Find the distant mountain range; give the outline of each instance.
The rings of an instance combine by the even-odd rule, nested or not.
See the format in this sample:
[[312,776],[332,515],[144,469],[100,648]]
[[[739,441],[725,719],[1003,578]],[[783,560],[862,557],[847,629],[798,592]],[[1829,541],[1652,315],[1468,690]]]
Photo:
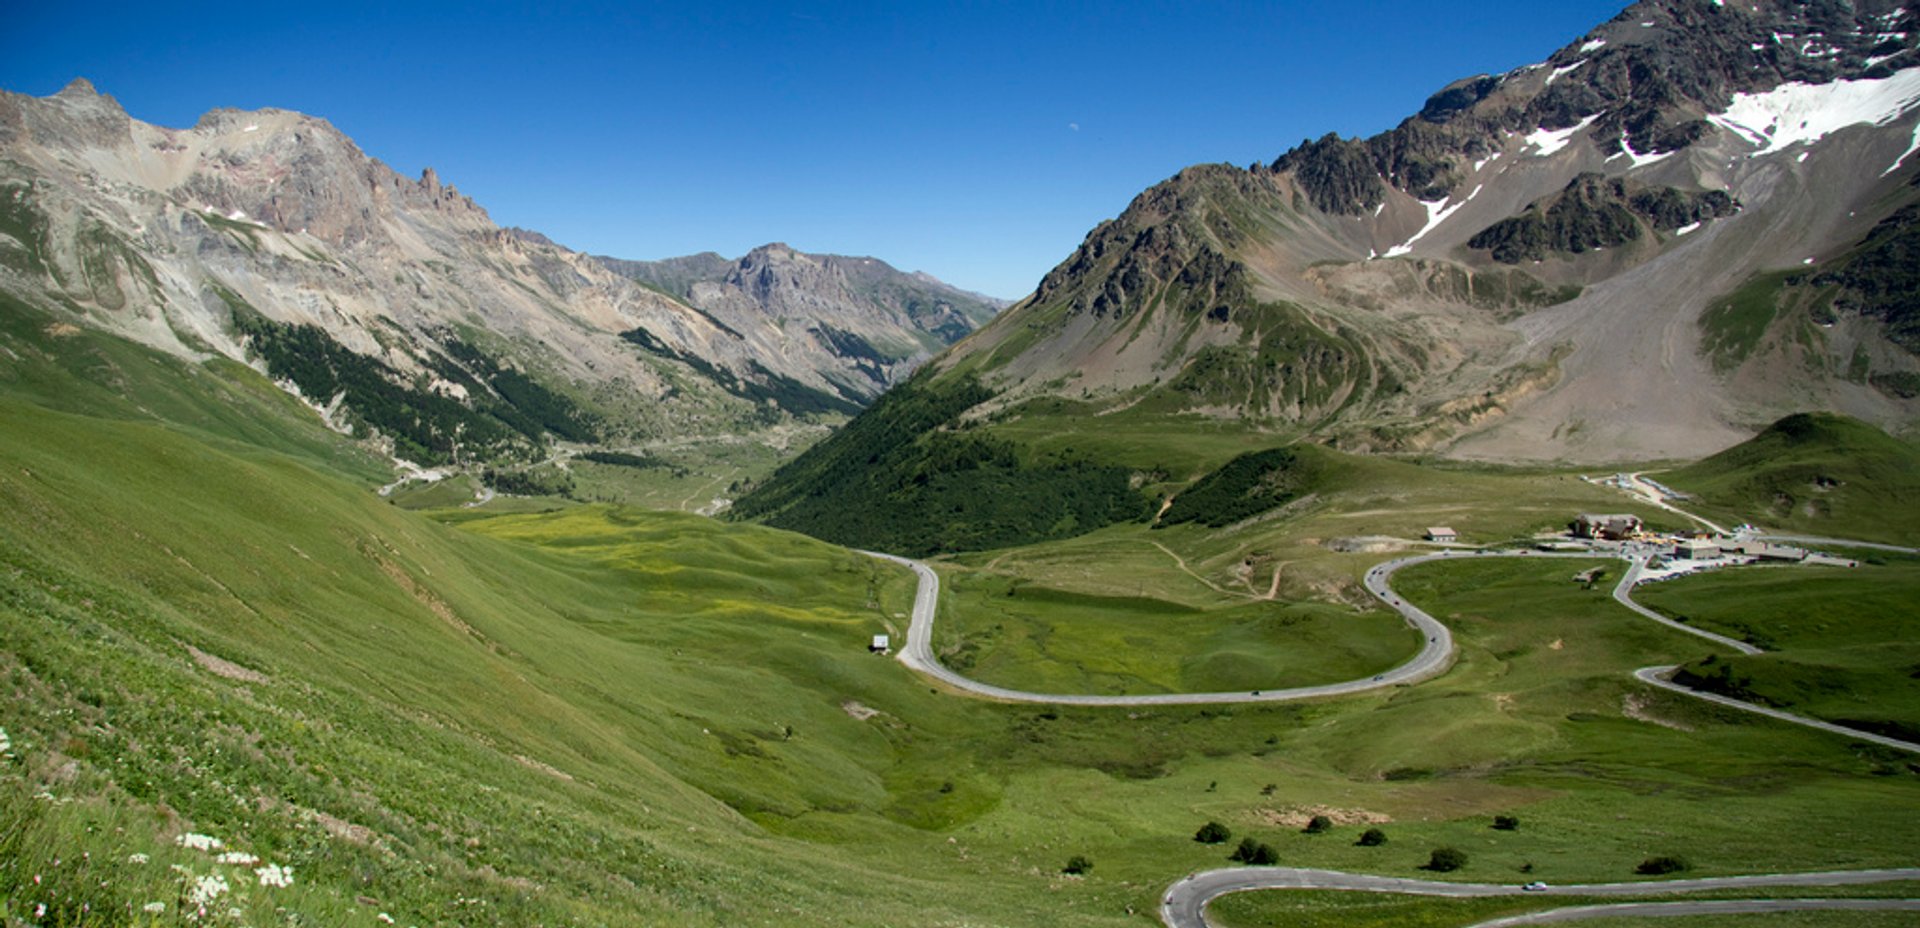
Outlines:
[[913,366],[989,318],[1001,305],[870,259],[806,255],[778,245],[759,249],[736,264],[702,256],[654,264],[594,258],[560,247],[541,234],[497,227],[481,207],[427,170],[417,181],[394,173],[322,119],[280,110],[210,112],[191,129],[168,129],[137,121],[82,79],[48,99],[0,92],[0,293],[67,323],[100,328],[190,359],[226,356],[256,365],[321,409],[341,428],[379,437],[401,456],[426,464],[462,457],[526,456],[555,438],[589,442],[750,431],[788,416],[852,413]]
[[671,296],[754,342],[757,355],[791,356],[825,375],[840,392],[863,404],[935,353],[975,330],[1009,303],[955,288],[923,273],[907,274],[875,258],[810,254],[776,243],[758,247],[736,261],[711,252],[659,261],[637,261],[602,257],[597,260],[613,271]]

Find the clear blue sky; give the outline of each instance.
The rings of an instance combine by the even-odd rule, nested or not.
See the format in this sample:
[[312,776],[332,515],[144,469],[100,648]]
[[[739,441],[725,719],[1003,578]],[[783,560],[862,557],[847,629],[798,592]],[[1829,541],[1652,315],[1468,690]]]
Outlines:
[[709,250],[732,256],[775,239],[809,251],[870,255],[1000,297],[1022,296],[1100,220],[1117,215],[1136,193],[1192,163],[1268,161],[1309,135],[1368,135],[1393,126],[1449,80],[1536,61],[1621,10],[1626,0],[1382,0],[1378,2],[939,4],[910,1],[867,4],[542,5],[538,11],[494,5],[380,4],[13,3],[0,36],[0,88],[43,96],[84,75],[141,120],[183,128],[209,109],[281,107],[328,118],[371,154],[410,176],[430,165],[504,224],[534,228],[575,249],[627,258],[656,258]]

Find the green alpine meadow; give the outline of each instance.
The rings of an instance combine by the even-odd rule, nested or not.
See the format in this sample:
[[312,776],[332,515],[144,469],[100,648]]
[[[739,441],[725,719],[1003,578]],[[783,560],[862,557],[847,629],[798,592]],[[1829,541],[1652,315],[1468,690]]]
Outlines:
[[[1892,0],[1619,0],[1547,9],[1494,0],[1429,8],[1109,9],[658,7],[628,11],[262,9],[245,21],[142,7],[18,11],[0,88],[0,928],[427,926],[970,928],[1494,928],[1579,921],[1618,928],[1892,928],[1920,917],[1920,349],[1914,289],[1920,184],[1920,13]],[[1035,245],[1088,190],[1108,198],[1061,242]],[[1361,107],[1364,94],[1504,66]],[[1295,126],[1339,111],[1363,136]]]

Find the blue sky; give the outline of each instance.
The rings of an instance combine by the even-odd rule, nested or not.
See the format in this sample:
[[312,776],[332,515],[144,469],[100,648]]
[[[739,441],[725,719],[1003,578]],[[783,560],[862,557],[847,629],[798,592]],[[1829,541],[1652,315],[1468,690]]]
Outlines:
[[17,4],[0,39],[0,88],[43,96],[84,75],[139,119],[181,128],[214,107],[293,109],[327,118],[373,155],[409,176],[430,165],[504,224],[530,227],[580,251],[653,259],[708,250],[731,256],[776,239],[804,250],[866,255],[1001,297],[1022,296],[1100,220],[1117,215],[1135,194],[1191,163],[1268,161],[1306,136],[1371,134],[1393,126],[1449,80],[1537,61],[1624,8],[1624,0],[1383,0],[1345,3],[761,4],[637,5],[545,4],[535,10],[501,5]]

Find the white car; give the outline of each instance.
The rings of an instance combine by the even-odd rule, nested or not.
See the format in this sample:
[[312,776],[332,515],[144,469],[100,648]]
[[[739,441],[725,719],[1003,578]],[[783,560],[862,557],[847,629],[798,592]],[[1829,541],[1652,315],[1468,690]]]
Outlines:
[[1522,886],[1523,891],[1532,892],[1540,892],[1548,890],[1548,884],[1540,881],[1533,881]]

